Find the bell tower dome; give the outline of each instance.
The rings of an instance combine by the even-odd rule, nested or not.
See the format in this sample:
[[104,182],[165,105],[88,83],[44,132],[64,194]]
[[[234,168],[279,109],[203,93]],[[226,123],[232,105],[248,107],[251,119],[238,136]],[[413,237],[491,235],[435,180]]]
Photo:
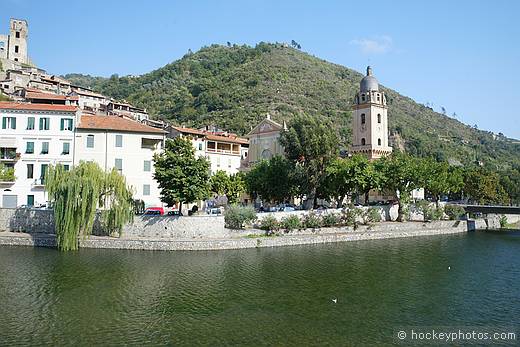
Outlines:
[[372,69],[368,65],[366,76],[360,81],[360,91],[356,94],[353,108],[352,129],[353,139],[350,151],[352,154],[357,153],[362,153],[371,160],[390,154],[392,150],[388,143],[388,128],[387,105],[386,98],[383,91],[379,91],[379,83],[372,73]]

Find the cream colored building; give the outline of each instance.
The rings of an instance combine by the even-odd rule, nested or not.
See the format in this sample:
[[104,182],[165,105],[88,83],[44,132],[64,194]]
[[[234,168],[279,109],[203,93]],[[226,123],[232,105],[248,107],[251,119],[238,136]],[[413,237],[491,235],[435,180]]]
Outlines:
[[280,136],[282,131],[286,129],[285,121],[283,125],[282,125],[272,120],[269,114],[267,114],[266,118],[263,120],[245,136],[248,139],[249,143],[248,166],[250,167],[262,160],[268,160],[277,155],[284,155],[284,150],[279,141]]
[[360,92],[356,95],[353,110],[352,126],[353,140],[350,151],[352,154],[361,153],[368,157],[371,160],[390,154],[393,151],[388,142],[388,126],[387,103],[385,95],[379,88],[378,81],[373,77],[370,65],[367,69],[367,75],[360,81]]
[[168,137],[173,138],[180,136],[185,137],[190,139],[194,147],[196,156],[206,157],[210,161],[211,175],[220,170],[224,171],[228,174],[236,174],[247,161],[249,145],[247,139],[241,138],[235,135],[224,132],[202,130],[183,127],[170,126]]
[[162,151],[166,132],[122,117],[114,116],[82,115],[75,133],[75,147],[74,160],[76,164],[82,161],[93,161],[99,164],[106,172],[115,168],[126,178],[127,184],[133,187],[135,199],[143,200],[146,207],[153,206],[162,206],[160,199],[160,192],[157,181],[153,177],[154,168],[153,155]]

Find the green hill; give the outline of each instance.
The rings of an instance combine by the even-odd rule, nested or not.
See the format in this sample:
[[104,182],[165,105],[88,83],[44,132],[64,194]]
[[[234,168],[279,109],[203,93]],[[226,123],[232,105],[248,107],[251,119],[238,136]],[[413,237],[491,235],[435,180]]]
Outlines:
[[[124,99],[138,106],[146,108],[152,116],[188,126],[214,124],[244,135],[269,112],[275,121],[289,120],[299,111],[331,118],[340,132],[344,148],[349,145],[350,131],[351,105],[362,75],[348,68],[328,62],[282,44],[259,43],[256,47],[214,45],[186,55],[181,59],[144,75],[104,78],[78,74],[69,74],[64,77],[79,85],[86,86],[117,99]],[[467,164],[472,163],[477,159],[494,168],[501,168],[520,163],[520,143],[504,137],[472,128],[416,102],[390,89],[383,87],[388,99],[390,129],[395,146],[404,147],[410,153],[421,156],[433,155],[440,159],[453,159]]]

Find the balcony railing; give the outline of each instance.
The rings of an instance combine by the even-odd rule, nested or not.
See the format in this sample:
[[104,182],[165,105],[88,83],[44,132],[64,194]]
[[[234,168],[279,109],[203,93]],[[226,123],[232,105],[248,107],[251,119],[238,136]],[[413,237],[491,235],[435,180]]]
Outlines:
[[209,152],[218,153],[227,154],[240,155],[240,151],[235,151],[219,149],[211,148],[207,148],[206,151]]
[[43,178],[37,178],[39,179],[35,179],[32,185],[34,187],[44,187],[45,183],[45,179]]

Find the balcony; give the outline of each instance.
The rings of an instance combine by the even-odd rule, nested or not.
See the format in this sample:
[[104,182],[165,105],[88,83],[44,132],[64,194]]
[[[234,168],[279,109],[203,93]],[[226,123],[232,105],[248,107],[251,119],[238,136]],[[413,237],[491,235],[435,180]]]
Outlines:
[[45,179],[43,178],[38,178],[37,180],[36,178],[32,184],[32,187],[35,188],[44,188],[45,184]]
[[0,162],[14,162],[20,159],[21,155],[21,154],[16,152],[16,148],[13,148],[4,147],[0,148]]
[[236,145],[235,144],[232,148],[231,144],[208,141],[206,151],[212,153],[228,154],[233,155],[240,155],[240,146]]

